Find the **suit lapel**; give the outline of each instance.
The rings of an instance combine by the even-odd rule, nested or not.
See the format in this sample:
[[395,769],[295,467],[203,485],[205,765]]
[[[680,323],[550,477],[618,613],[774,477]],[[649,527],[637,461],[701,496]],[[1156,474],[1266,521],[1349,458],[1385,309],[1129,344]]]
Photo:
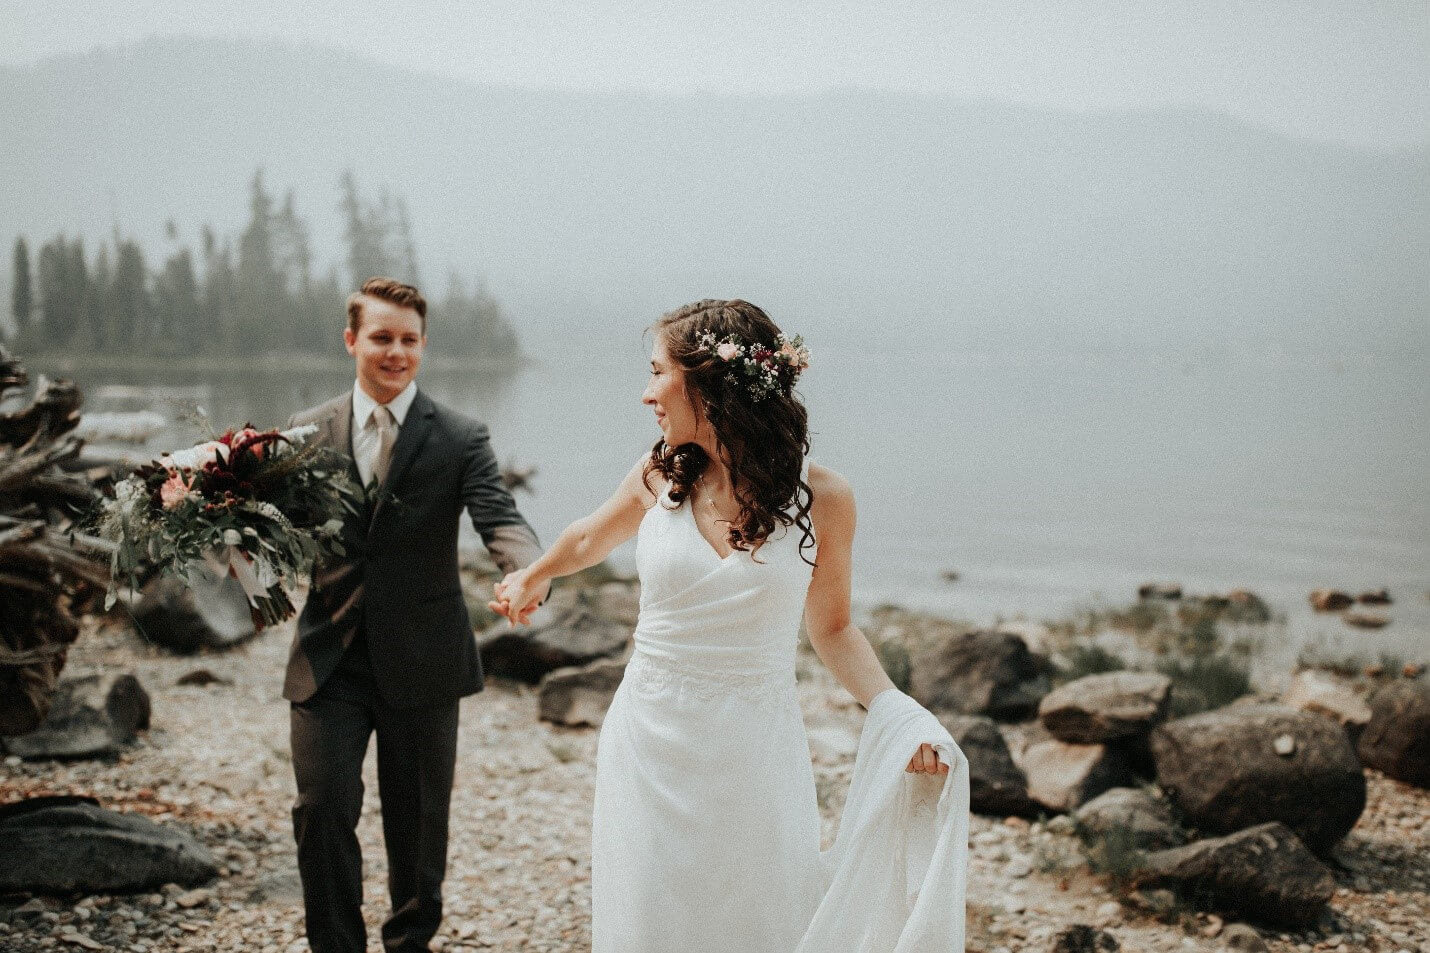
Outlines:
[[404,422],[400,427],[398,437],[394,446],[387,479],[377,501],[372,518],[373,524],[392,495],[390,489],[398,485],[430,433],[435,415],[435,405],[422,391],[418,390]]
[[327,418],[325,425],[327,429],[326,444],[345,456],[349,475],[353,481],[361,490],[361,480],[356,463],[352,437],[353,401],[351,391],[339,404],[334,414]]

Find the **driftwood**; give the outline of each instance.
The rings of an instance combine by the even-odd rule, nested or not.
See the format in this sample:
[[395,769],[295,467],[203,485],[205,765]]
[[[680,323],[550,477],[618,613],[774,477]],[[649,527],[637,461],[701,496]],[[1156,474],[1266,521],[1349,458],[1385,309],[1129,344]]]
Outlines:
[[[90,607],[107,586],[108,570],[83,550],[101,550],[104,544],[78,534],[75,524],[97,497],[90,481],[64,472],[61,465],[78,457],[83,443],[72,433],[78,422],[82,396],[73,382],[42,379],[31,402],[15,411],[0,414],[0,736],[20,735],[36,728],[44,718],[69,647],[79,632],[73,613]],[[0,402],[30,379],[19,360],[0,347]]]

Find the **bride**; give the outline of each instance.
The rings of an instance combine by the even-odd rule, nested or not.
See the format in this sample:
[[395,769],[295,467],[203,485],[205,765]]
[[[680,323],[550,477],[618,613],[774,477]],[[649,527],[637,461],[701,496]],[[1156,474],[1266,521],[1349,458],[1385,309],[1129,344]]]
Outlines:
[[[807,414],[792,387],[809,360],[800,338],[787,339],[760,308],[743,301],[705,300],[664,315],[655,325],[650,380],[641,400],[653,409],[662,436],[597,511],[571,524],[542,558],[496,584],[492,607],[514,623],[527,621],[547,581],[594,565],[635,534],[641,594],[634,653],[602,727],[598,747],[592,854],[593,953],[786,953],[962,951],[967,831],[967,761],[937,720],[892,685],[862,632],[850,622],[850,576],[856,505],[849,485],[837,472],[808,462]],[[795,656],[802,613],[811,645],[840,683],[869,711],[838,836],[832,850],[820,854],[820,818],[806,735],[795,691]]]

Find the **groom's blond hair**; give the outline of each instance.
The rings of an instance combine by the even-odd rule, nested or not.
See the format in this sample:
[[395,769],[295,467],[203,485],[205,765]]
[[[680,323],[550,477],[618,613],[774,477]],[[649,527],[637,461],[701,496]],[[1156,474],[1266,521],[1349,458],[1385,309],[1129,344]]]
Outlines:
[[388,277],[373,277],[366,280],[358,291],[349,296],[346,307],[348,319],[348,326],[355,334],[359,330],[362,317],[363,301],[364,297],[373,297],[403,307],[407,307],[416,311],[420,317],[424,336],[426,331],[427,302],[417,288]]

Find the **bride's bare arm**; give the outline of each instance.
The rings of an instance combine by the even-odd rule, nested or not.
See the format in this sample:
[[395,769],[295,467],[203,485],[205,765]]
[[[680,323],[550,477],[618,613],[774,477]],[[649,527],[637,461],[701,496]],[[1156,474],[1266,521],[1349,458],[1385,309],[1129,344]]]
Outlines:
[[[815,500],[810,514],[818,545],[816,564],[806,599],[805,625],[815,652],[837,679],[866,710],[877,694],[895,687],[883,669],[865,634],[851,621],[851,583],[852,547],[856,522],[856,510],[852,490],[843,477],[831,470],[811,463],[808,478]],[[947,773],[947,766],[941,764],[934,749],[926,743],[914,755],[907,770],[928,773]]]
[[642,455],[611,496],[592,513],[571,523],[542,556],[525,568],[509,574],[494,587],[496,597],[487,605],[513,623],[525,622],[540,602],[550,580],[597,565],[617,547],[635,534],[647,509],[656,502],[654,496],[645,486],[643,476],[647,456]]

